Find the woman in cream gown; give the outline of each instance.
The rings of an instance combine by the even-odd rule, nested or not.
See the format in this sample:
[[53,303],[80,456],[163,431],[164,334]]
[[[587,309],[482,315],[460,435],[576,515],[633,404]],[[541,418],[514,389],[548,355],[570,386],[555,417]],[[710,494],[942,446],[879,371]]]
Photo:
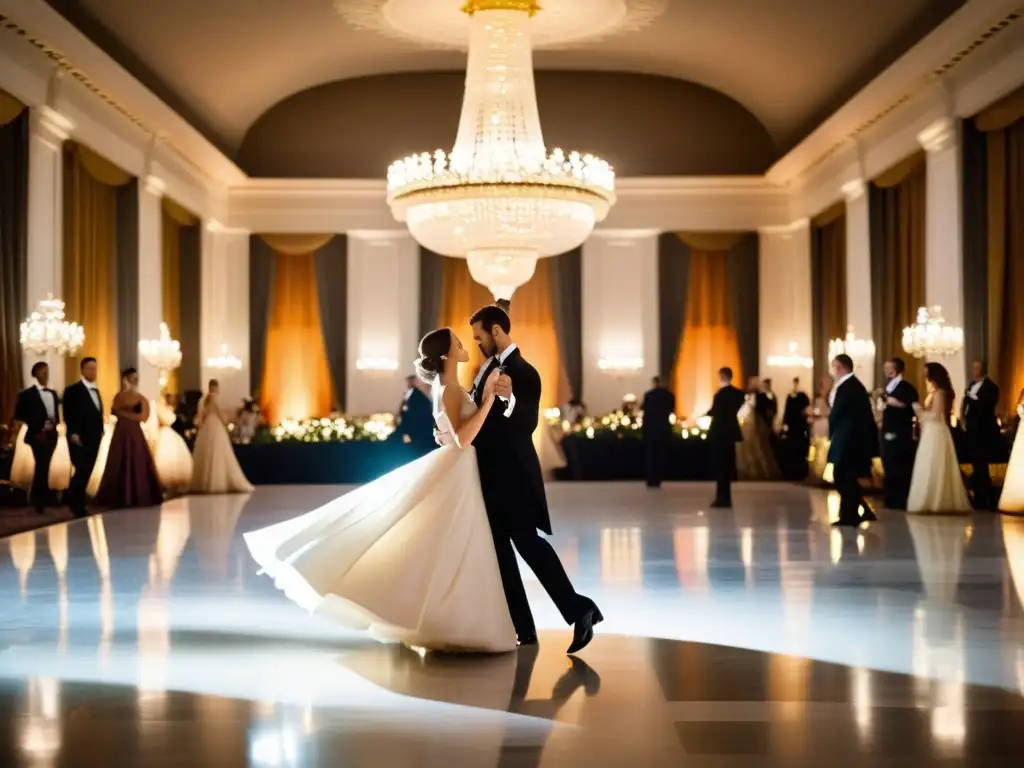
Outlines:
[[1020,514],[1024,512],[1024,392],[1023,390],[1016,408],[1020,422],[1018,426],[1006,473],[1002,491],[999,499],[998,508],[1001,512]]
[[948,372],[940,363],[926,363],[927,394],[924,406],[914,404],[920,426],[920,437],[913,469],[907,505],[907,513],[930,514],[969,514],[971,506],[963,481],[950,428],[950,416],[953,406],[954,394]]
[[238,463],[226,424],[219,406],[219,383],[215,380],[210,380],[208,392],[199,406],[197,417],[199,428],[194,447],[192,480],[190,489],[192,493],[247,493],[254,490]]
[[153,430],[155,437],[152,442],[155,466],[163,489],[168,492],[187,492],[191,484],[194,469],[193,458],[184,439],[173,428],[176,417],[172,408],[164,402],[152,400],[151,405],[157,427]]
[[818,393],[814,400],[811,413],[812,419],[810,427],[811,443],[811,450],[810,465],[811,475],[818,481],[825,481],[826,469],[828,465],[827,457],[829,446],[829,428],[828,423],[830,410],[829,403],[829,394],[833,388],[834,382],[831,376],[823,376],[820,381]]
[[244,535],[252,556],[290,599],[311,612],[321,613],[349,627],[368,630],[376,638],[440,651],[499,652],[515,650],[517,639],[506,601],[481,489],[473,441],[493,403],[497,370],[485,381],[484,400],[479,410],[458,383],[457,365],[470,357],[450,328],[429,333],[421,342],[420,377],[431,381],[433,411],[442,447],[305,515]]

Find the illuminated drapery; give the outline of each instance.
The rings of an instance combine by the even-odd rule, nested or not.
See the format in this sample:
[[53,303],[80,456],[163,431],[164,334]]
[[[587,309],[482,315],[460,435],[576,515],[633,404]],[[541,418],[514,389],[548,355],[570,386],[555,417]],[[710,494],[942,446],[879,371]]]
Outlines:
[[20,344],[20,324],[28,313],[26,304],[27,274],[27,222],[29,135],[28,115],[22,103],[0,89],[0,171],[0,424],[7,424],[13,415],[16,398],[23,384],[22,355]]
[[814,362],[814,385],[815,391],[821,378],[829,371],[828,349],[829,341],[836,338],[845,338],[847,331],[846,229],[845,202],[841,202],[816,217],[812,222],[811,242],[812,246],[812,354]]

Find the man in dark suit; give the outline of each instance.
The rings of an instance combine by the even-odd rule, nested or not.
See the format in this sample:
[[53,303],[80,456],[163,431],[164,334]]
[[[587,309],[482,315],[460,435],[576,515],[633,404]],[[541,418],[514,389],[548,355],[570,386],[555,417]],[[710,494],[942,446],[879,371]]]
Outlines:
[[425,391],[426,385],[415,376],[408,376],[406,380],[407,388],[396,416],[396,429],[391,438],[412,446],[418,454],[426,454],[436,446],[432,437],[434,428],[433,406],[430,397]]
[[894,357],[884,363],[883,369],[886,380],[886,407],[882,416],[882,434],[881,455],[885,472],[884,503],[888,509],[905,510],[910,487],[916,448],[913,431],[914,404],[920,399],[915,387],[903,378],[905,363],[900,357]]
[[33,365],[31,372],[36,383],[19,394],[16,405],[15,419],[26,426],[25,440],[32,450],[35,462],[35,467],[31,492],[31,500],[37,512],[43,514],[48,499],[50,463],[58,441],[57,426],[60,422],[60,404],[56,391],[48,387],[49,367],[45,362],[38,362]]
[[778,410],[778,403],[773,388],[772,379],[768,378],[764,378],[761,382],[761,387],[757,395],[758,406],[757,409],[763,416],[774,434]]
[[999,387],[988,377],[985,364],[980,360],[972,361],[972,382],[965,392],[961,409],[961,422],[964,432],[967,457],[973,468],[970,482],[975,509],[994,510],[997,503],[993,493],[989,464],[997,459],[1002,439],[996,413],[1000,396]]
[[[853,360],[847,355],[839,354],[832,362],[836,382],[830,397],[829,429],[831,442],[828,459],[833,465],[835,486],[841,498],[839,519],[832,525],[858,527],[862,522],[877,519],[864,502],[860,485],[860,478],[870,476],[872,459],[878,455],[878,436],[868,392],[854,374]],[[865,510],[862,517],[861,508]]]
[[728,508],[732,506],[731,491],[731,483],[736,473],[736,443],[743,441],[737,414],[745,402],[744,391],[732,386],[733,374],[732,368],[724,367],[719,370],[720,388],[714,398],[712,407],[708,414],[711,418],[708,439],[711,450],[712,467],[716,483],[716,493],[712,506],[718,508]]
[[475,340],[487,360],[478,375],[474,387],[473,398],[479,406],[483,395],[481,384],[496,367],[502,371],[494,391],[503,400],[493,407],[474,441],[482,491],[493,536],[500,571],[511,617],[521,645],[536,644],[536,629],[515,555],[517,550],[552,598],[567,624],[574,625],[574,637],[567,653],[579,652],[593,637],[593,626],[604,619],[593,601],[576,593],[552,546],[538,534],[538,529],[548,534],[552,532],[541,467],[531,436],[538,425],[541,381],[536,369],[525,360],[510,337],[511,323],[509,316],[501,307],[491,305],[478,310],[470,320]]
[[782,423],[782,436],[784,463],[784,471],[787,479],[802,480],[807,476],[807,460],[810,442],[807,412],[810,407],[809,396],[800,389],[800,378],[793,378],[793,387],[785,402]]
[[651,488],[659,488],[662,482],[672,435],[671,417],[675,410],[675,395],[662,386],[660,377],[653,377],[652,382],[652,389],[645,394],[642,405],[643,415],[643,439],[645,451],[645,477],[647,486]]
[[68,492],[70,505],[74,514],[82,517],[86,512],[86,489],[96,462],[104,427],[104,408],[96,382],[98,369],[95,358],[87,357],[80,362],[81,380],[65,388],[63,400],[70,456],[75,469]]

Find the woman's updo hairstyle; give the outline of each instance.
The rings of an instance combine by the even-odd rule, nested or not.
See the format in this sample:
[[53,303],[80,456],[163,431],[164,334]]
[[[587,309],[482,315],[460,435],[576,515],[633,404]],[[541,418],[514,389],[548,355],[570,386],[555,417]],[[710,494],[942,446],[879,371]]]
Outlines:
[[447,328],[441,328],[430,332],[421,339],[419,346],[420,357],[415,361],[415,367],[419,378],[423,381],[428,383],[433,382],[444,368],[444,357],[450,352],[452,341],[451,329]]

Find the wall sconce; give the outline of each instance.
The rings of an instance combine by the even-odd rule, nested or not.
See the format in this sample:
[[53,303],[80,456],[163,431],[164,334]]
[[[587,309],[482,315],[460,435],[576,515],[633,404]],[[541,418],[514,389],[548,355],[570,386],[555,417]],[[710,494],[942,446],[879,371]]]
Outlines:
[[798,345],[796,341],[791,341],[788,346],[788,355],[783,355],[769,356],[767,362],[769,367],[790,369],[798,368],[813,369],[813,359],[802,355],[798,354]]
[[398,367],[398,361],[393,358],[361,358],[356,361],[356,366],[357,370],[371,373],[387,373],[397,371]]
[[635,374],[643,368],[645,361],[641,358],[600,358],[598,361],[598,368],[602,371],[613,374]]

